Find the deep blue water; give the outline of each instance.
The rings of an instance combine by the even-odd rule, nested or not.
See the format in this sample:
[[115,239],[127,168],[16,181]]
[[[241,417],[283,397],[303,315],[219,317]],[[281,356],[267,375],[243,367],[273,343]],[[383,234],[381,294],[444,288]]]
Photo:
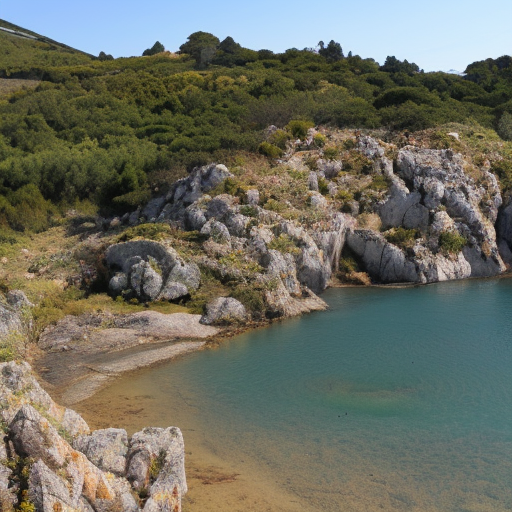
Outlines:
[[215,350],[198,353],[131,378],[130,385],[146,391],[163,410],[160,414],[163,424],[177,423],[176,408],[185,403],[191,412],[186,419],[204,432],[204,443],[218,454],[241,460],[250,458],[275,477],[278,483],[305,501],[304,510],[347,511],[386,510],[471,511],[512,510],[512,278],[444,283],[407,289],[335,289],[323,294],[331,310],[280,323],[237,337]]

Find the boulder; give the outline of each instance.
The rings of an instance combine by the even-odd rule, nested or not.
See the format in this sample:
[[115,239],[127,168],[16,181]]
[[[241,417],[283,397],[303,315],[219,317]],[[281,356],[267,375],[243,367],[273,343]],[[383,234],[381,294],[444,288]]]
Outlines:
[[116,272],[114,276],[110,279],[109,284],[109,289],[112,295],[116,296],[121,295],[123,291],[127,290],[129,286],[128,280],[128,276],[123,272]]
[[281,280],[289,293],[295,296],[300,296],[301,292],[300,284],[297,278],[296,268],[294,259],[292,255],[287,253],[282,253],[276,250],[270,249],[261,259],[261,263],[267,270],[267,275]]
[[155,270],[149,262],[142,261],[132,266],[130,273],[130,285],[138,297],[142,299],[155,300],[158,296],[162,287],[163,282],[161,274]]
[[313,171],[309,173],[308,180],[308,187],[310,191],[318,192],[319,190],[318,177],[317,173]]
[[92,463],[102,470],[113,473],[119,476],[124,475],[126,471],[126,457],[128,450],[128,436],[124,429],[109,428],[107,429],[97,430],[86,436],[80,436],[73,441],[73,447],[84,454]]
[[107,264],[111,270],[116,271],[120,270],[127,274],[129,273],[133,264],[141,260],[148,261],[149,257],[154,258],[162,270],[163,274],[166,278],[178,259],[176,252],[172,249],[164,246],[157,242],[146,240],[137,240],[111,245],[106,251],[105,256]]
[[242,303],[231,297],[219,297],[206,305],[206,314],[201,317],[200,323],[205,325],[242,322],[246,321],[248,317],[246,310]]
[[6,296],[7,303],[15,309],[17,310],[21,309],[25,307],[32,307],[33,305],[28,299],[23,291],[19,290],[10,290]]
[[214,241],[218,243],[229,243],[230,239],[230,234],[226,226],[222,223],[218,221],[214,220],[209,220],[202,228],[200,232],[203,234],[207,235]]
[[[174,427],[164,428],[148,427],[134,434],[130,441],[128,456],[127,478],[136,490],[150,489],[150,495],[154,496],[160,488],[165,494],[171,490],[171,494],[176,486],[180,496],[184,495],[187,491],[184,460],[185,460],[183,437],[180,430]],[[157,483],[160,478],[158,485],[153,489],[153,485]]]
[[187,287],[182,283],[174,281],[169,279],[162,289],[158,297],[159,300],[167,300],[172,301],[189,295],[189,291]]
[[247,190],[246,195],[247,204],[254,206],[258,206],[260,199],[260,195],[258,190],[256,189],[249,189],[251,190]]
[[183,263],[180,261],[178,261],[170,273],[168,278],[168,282],[174,282],[181,283],[186,286],[190,290],[195,290],[199,288],[200,284],[201,277],[199,267],[194,263]]

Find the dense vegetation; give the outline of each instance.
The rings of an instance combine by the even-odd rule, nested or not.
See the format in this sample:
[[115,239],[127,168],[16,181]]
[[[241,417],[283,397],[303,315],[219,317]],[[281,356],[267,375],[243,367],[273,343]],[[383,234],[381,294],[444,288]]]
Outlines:
[[[277,158],[294,132],[292,120],[342,127],[415,131],[451,122],[497,130],[502,139],[512,139],[512,59],[507,57],[470,64],[465,77],[442,73],[422,73],[416,64],[389,57],[382,66],[373,60],[344,54],[339,43],[319,43],[320,51],[291,49],[278,55],[268,50],[253,51],[242,47],[228,36],[223,42],[210,33],[196,32],[180,48],[180,54],[169,53],[158,42],[141,57],[113,59],[103,52],[96,58],[45,42],[23,39],[0,31],[0,76],[16,79],[39,79],[37,87],[23,88],[0,97],[0,224],[19,230],[42,230],[57,207],[94,205],[108,211],[133,209],[150,197],[151,189],[199,164],[224,159],[238,151],[260,152]],[[264,130],[270,123],[289,130],[278,132],[279,140],[265,140]],[[503,163],[501,171],[509,182],[512,170]],[[27,208],[38,215],[27,215]]]

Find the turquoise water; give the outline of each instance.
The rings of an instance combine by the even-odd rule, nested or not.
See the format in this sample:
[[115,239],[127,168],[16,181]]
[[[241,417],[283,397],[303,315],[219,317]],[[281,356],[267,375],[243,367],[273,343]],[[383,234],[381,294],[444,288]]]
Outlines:
[[163,408],[162,422],[176,420],[175,410],[186,403],[195,427],[202,429],[205,444],[217,454],[239,460],[253,459],[282,486],[302,500],[303,510],[348,511],[384,510],[479,511],[512,510],[512,278],[445,283],[408,289],[335,289],[323,294],[331,310],[288,321],[234,338],[216,350],[198,353],[134,377],[130,383]]

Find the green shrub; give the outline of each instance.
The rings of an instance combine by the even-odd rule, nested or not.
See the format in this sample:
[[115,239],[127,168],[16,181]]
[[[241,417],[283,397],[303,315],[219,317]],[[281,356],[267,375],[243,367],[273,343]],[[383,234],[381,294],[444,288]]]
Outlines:
[[299,120],[292,120],[287,124],[285,128],[290,132],[294,138],[304,140],[307,135],[308,129],[313,127],[315,124],[309,121]]
[[402,249],[406,249],[414,246],[415,241],[418,236],[418,232],[414,229],[406,229],[402,227],[393,228],[385,233],[384,234],[385,239],[390,243]]
[[283,253],[299,254],[300,250],[290,236],[286,234],[281,234],[275,238],[268,244],[268,248],[277,250]]
[[334,160],[339,156],[339,152],[338,148],[334,146],[326,147],[323,151],[323,155],[325,159],[330,160]]
[[450,253],[455,254],[459,253],[467,243],[466,238],[462,236],[458,233],[449,231],[445,231],[439,234],[439,246],[442,252],[446,254]]
[[262,291],[253,284],[248,286],[249,285],[244,284],[236,286],[231,292],[231,296],[241,302],[247,310],[254,314],[263,312],[265,308],[265,304]]
[[325,146],[327,139],[323,134],[319,133],[316,133],[313,138],[313,142],[316,147],[321,148]]
[[249,205],[242,205],[239,210],[242,215],[249,217],[254,218],[258,217],[258,210],[255,206]]
[[286,144],[291,138],[291,134],[284,130],[277,130],[268,138],[268,142],[276,146],[281,149],[286,149]]
[[328,184],[329,184],[328,180],[320,176],[318,179],[318,183],[319,191],[324,196],[328,194],[329,192]]
[[493,162],[491,167],[491,171],[498,176],[502,192],[509,191],[512,187],[512,160],[504,159]]
[[379,191],[383,191],[388,189],[390,185],[390,181],[389,180],[386,176],[382,175],[375,175],[372,179],[372,184],[371,182],[370,188],[373,190]]
[[141,224],[137,226],[129,228],[117,237],[117,242],[125,242],[136,238],[140,238],[158,241],[171,237],[171,229],[169,225],[161,223],[147,223],[145,224]]
[[273,211],[278,213],[283,211],[287,208],[286,207],[283,203],[274,199],[270,198],[271,199],[268,199],[264,205],[264,208],[268,210]]
[[342,257],[340,260],[339,267],[340,272],[344,273],[345,274],[349,274],[352,272],[357,272],[359,271],[359,267],[357,262],[353,257],[347,256],[346,257]]
[[273,159],[278,158],[282,156],[283,152],[280,148],[274,145],[267,142],[262,142],[259,146],[258,150],[262,154],[268,157]]

